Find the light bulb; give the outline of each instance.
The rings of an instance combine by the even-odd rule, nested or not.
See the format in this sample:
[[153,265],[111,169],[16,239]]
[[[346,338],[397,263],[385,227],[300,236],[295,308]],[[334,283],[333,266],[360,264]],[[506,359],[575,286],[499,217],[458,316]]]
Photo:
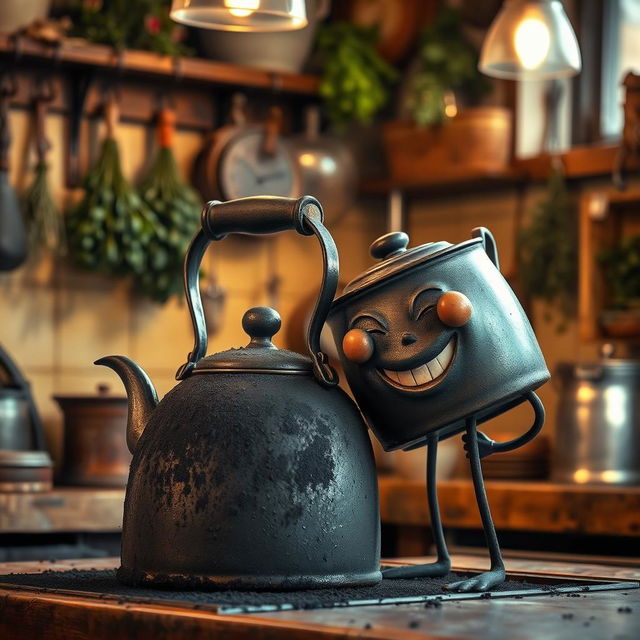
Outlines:
[[231,15],[242,18],[247,17],[260,7],[260,0],[225,0],[225,5],[228,9]]
[[541,66],[545,60],[549,52],[551,41],[549,30],[546,24],[537,18],[526,18],[517,25],[514,35],[514,46],[519,59],[523,67],[528,70],[534,70]]

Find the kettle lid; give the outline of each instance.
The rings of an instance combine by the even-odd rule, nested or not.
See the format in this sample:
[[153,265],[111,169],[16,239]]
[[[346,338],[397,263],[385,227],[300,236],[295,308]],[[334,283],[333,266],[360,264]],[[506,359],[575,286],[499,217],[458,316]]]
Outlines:
[[455,245],[445,241],[431,242],[408,249],[409,237],[405,232],[391,232],[380,237],[370,245],[370,255],[380,261],[352,280],[345,287],[341,296],[334,301],[334,307],[346,298],[350,298],[394,276],[405,272],[413,267],[474,245],[482,243],[481,238],[474,238]]
[[242,327],[251,339],[248,346],[226,350],[200,359],[193,370],[193,374],[203,373],[230,372],[312,374],[312,362],[310,358],[295,352],[279,349],[272,343],[271,339],[279,330],[281,326],[281,318],[277,311],[268,307],[254,307],[245,312],[242,321]]

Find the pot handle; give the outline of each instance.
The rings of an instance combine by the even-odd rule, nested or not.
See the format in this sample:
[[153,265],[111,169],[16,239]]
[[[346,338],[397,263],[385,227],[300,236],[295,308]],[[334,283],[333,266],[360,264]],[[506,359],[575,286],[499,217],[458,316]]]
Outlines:
[[313,363],[314,375],[323,385],[332,386],[338,384],[338,377],[335,371],[329,364],[327,355],[320,349],[320,334],[327,317],[337,288],[339,267],[337,250],[332,237],[323,225],[323,212],[319,201],[309,195],[298,199],[267,196],[236,199],[227,202],[211,201],[205,205],[201,218],[202,228],[195,235],[185,257],[184,270],[185,292],[194,330],[194,347],[187,357],[187,362],[177,370],[176,379],[181,380],[189,376],[198,360],[206,355],[208,336],[199,287],[199,273],[201,261],[210,242],[220,240],[230,233],[269,234],[286,230],[295,230],[303,236],[316,235],[322,249],[324,269],[321,288],[307,333],[307,344]]
[[472,230],[471,234],[472,238],[481,238],[486,252],[489,258],[498,270],[500,270],[497,246],[494,238],[491,232],[485,227],[477,227]]
[[43,427],[32,396],[29,383],[24,377],[15,363],[0,344],[0,368],[4,369],[8,377],[8,382],[23,392],[24,398],[27,403],[29,412],[33,437],[34,448],[37,450],[45,450],[45,443]]

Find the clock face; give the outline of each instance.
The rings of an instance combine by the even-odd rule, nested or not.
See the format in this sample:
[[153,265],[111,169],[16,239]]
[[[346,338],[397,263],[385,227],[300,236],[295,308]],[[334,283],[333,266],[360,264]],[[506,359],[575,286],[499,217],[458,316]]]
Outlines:
[[264,133],[261,129],[236,135],[227,145],[221,157],[219,169],[219,184],[224,198],[229,199],[261,195],[267,195],[293,197],[297,195],[296,174],[293,161],[286,149],[281,143],[277,144],[274,155],[267,155],[262,152]]

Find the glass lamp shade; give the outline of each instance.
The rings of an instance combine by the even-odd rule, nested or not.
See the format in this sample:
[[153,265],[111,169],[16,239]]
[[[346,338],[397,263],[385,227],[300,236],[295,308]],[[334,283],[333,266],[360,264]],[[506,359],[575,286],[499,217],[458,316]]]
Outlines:
[[488,32],[482,47],[479,64],[480,71],[492,77],[522,80],[536,80],[567,77],[577,74],[581,69],[581,57],[577,39],[560,0],[506,0]]
[[170,15],[174,21],[191,26],[228,31],[259,32],[290,31],[303,28],[308,24],[306,12],[305,0],[173,0]]

